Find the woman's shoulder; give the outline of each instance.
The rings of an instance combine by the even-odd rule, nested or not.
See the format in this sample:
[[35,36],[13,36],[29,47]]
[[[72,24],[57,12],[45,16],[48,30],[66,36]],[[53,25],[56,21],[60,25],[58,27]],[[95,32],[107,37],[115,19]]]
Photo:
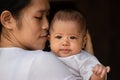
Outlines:
[[19,57],[19,59],[24,59],[22,58],[31,59],[35,59],[40,57],[40,58],[44,57],[42,58],[47,57],[54,57],[54,55],[53,55],[49,52],[44,51],[40,50],[26,50],[21,48],[15,47],[12,47],[8,48],[0,48],[0,55],[12,57]]

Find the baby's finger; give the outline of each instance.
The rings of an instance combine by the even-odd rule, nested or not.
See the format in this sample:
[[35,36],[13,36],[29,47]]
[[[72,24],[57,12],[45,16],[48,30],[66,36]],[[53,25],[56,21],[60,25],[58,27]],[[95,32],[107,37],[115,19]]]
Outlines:
[[108,65],[107,68],[106,66],[104,70],[103,68],[103,70],[100,76],[101,76],[102,79],[110,70],[110,67]]
[[110,71],[110,66],[106,66],[107,73],[111,72]]
[[102,73],[104,67],[103,66],[98,64],[98,65],[95,66],[93,70],[94,72],[94,74],[99,75]]
[[100,65],[98,65],[97,72],[96,71],[97,75],[99,75],[103,72],[104,68],[104,66]]
[[99,66],[98,63],[93,69],[94,74],[96,74]]
[[107,73],[106,69],[103,69],[100,75],[101,78],[103,78],[106,74]]

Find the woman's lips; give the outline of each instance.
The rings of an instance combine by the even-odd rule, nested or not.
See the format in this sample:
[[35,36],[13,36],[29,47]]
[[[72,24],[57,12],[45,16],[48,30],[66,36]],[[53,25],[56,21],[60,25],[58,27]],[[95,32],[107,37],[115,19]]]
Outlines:
[[40,38],[48,38],[48,35],[46,34],[42,34],[44,35],[40,35]]

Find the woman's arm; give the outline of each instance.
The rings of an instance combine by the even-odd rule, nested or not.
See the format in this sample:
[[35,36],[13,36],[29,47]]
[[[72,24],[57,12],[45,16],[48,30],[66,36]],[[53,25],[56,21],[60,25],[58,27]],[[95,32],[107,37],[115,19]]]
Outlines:
[[84,50],[94,55],[93,45],[92,42],[91,37],[89,32],[87,30],[86,39],[86,44],[84,49],[86,49]]

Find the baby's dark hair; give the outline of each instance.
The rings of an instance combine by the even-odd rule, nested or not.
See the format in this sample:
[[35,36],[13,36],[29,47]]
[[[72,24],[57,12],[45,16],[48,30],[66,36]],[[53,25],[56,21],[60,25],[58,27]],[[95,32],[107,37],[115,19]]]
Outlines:
[[[6,10],[10,11],[13,16],[17,18],[18,18],[20,13],[22,9],[26,7],[30,2],[32,0],[0,0],[0,16],[2,12]],[[0,34],[2,30],[2,25],[0,21]]]
[[53,29],[53,25],[55,21],[60,21],[58,20],[65,21],[74,21],[78,23],[79,25],[80,23],[80,28],[84,36],[86,34],[87,30],[86,21],[84,17],[80,12],[81,11],[70,9],[63,9],[65,10],[60,10],[57,12],[56,13],[53,18],[52,22],[51,20],[50,31]]

